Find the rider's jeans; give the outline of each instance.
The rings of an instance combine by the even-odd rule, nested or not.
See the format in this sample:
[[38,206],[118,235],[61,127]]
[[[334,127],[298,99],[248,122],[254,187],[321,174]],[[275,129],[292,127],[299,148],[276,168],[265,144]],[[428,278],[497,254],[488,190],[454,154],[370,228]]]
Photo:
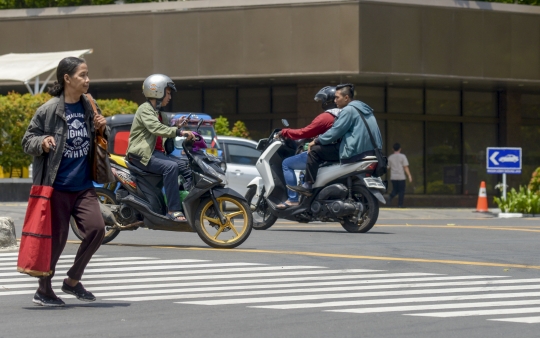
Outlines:
[[178,174],[179,176],[179,166],[177,162],[169,158],[162,152],[155,150],[153,153],[147,166],[144,166],[141,162],[134,158],[130,158],[131,163],[132,163],[140,169],[151,173],[163,175],[163,182],[165,189],[165,193],[167,200],[168,208],[169,212],[174,211],[181,211],[181,205],[179,195]]
[[[295,174],[294,170],[306,170],[306,164],[308,152],[303,152],[299,154],[285,159],[282,163],[282,167],[286,184],[290,186],[297,186],[297,178]],[[287,188],[288,192],[288,197],[289,201],[294,202],[298,202],[298,193],[295,192]]]

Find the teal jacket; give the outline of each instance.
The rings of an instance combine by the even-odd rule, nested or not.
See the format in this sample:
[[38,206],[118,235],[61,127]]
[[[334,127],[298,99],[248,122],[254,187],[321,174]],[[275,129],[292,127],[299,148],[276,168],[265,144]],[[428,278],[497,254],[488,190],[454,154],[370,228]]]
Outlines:
[[340,146],[340,160],[348,159],[354,156],[374,149],[364,122],[360,116],[358,111],[355,107],[361,111],[368,124],[376,144],[378,148],[382,148],[382,137],[374,115],[373,114],[373,109],[366,104],[358,100],[354,100],[349,103],[340,113],[334,122],[333,126],[323,134],[319,136],[316,143],[324,145],[335,143],[341,139]]

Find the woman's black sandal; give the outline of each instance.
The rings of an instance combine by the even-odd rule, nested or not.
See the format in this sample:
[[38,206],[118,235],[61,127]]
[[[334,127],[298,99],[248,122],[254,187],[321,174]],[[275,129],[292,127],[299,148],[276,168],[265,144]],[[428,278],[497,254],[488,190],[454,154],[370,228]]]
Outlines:
[[183,222],[187,221],[186,220],[185,216],[182,212],[178,211],[177,212],[169,213],[167,215],[168,218],[174,221]]

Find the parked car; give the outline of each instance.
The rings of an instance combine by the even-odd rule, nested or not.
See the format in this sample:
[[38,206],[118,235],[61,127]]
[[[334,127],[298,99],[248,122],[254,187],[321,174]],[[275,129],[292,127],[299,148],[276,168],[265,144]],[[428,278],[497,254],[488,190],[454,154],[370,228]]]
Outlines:
[[247,186],[250,181],[259,175],[255,165],[262,152],[256,149],[257,143],[255,141],[237,137],[227,136],[218,136],[219,143],[227,166],[226,174],[229,187],[243,195],[247,192]]

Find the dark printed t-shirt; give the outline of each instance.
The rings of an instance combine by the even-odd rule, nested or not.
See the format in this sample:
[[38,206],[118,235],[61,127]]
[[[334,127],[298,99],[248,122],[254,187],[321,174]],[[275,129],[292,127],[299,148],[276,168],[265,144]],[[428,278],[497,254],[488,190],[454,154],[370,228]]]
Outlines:
[[84,119],[85,113],[83,104],[80,100],[78,103],[71,104],[65,103],[65,115],[68,127],[67,139],[63,150],[62,159],[53,185],[54,189],[65,191],[79,191],[87,189],[93,186],[90,176],[89,160],[90,138],[87,126]]

